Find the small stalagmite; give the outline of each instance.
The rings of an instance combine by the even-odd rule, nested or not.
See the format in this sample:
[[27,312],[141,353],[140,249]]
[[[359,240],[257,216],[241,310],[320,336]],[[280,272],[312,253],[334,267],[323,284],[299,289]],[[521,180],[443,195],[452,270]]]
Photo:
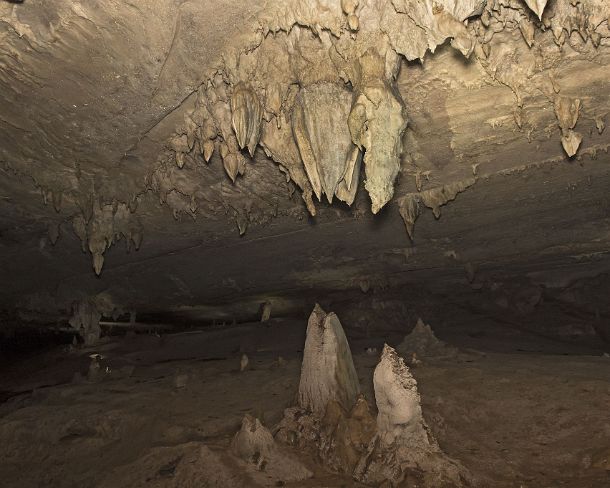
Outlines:
[[100,324],[101,314],[93,302],[89,300],[81,300],[73,304],[73,314],[69,321],[70,325],[77,330],[83,341],[86,346],[91,346],[98,342],[101,334],[101,329]]
[[330,400],[338,402],[343,408],[349,410],[353,406],[360,391],[358,379],[354,366],[349,345],[341,324],[336,314],[332,313],[326,313],[317,303],[308,322],[298,397],[300,407],[316,414],[323,415]]
[[249,363],[249,359],[247,355],[245,354],[246,353],[242,354],[240,361],[240,372],[241,372],[245,371],[248,367]]
[[261,317],[260,321],[263,322],[267,322],[271,317],[272,305],[270,301],[267,301],[262,304],[261,310]]
[[313,473],[301,463],[279,449],[270,431],[262,425],[260,421],[250,415],[246,415],[242,421],[241,429],[236,434],[231,444],[231,452],[236,456],[258,471],[264,472],[272,478],[278,481],[300,481],[311,477]]
[[398,352],[404,357],[431,357],[448,357],[455,356],[458,352],[457,348],[447,344],[437,338],[430,325],[424,323],[422,319],[418,318],[417,322],[411,333],[406,336],[401,344],[397,348]]

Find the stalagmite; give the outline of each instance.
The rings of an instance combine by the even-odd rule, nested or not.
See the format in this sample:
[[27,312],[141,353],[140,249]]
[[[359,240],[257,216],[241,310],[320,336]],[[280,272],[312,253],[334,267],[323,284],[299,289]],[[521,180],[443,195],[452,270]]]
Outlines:
[[379,483],[388,480],[395,486],[400,484],[412,474],[421,479],[421,485],[430,488],[441,486],[468,486],[469,473],[458,463],[447,457],[440,449],[423,417],[421,401],[416,382],[402,358],[397,355],[395,350],[386,344],[373,376],[374,389],[378,412],[376,436],[369,445],[368,453],[361,459],[356,471],[356,478],[367,483]]
[[99,340],[101,332],[100,322],[101,314],[93,302],[89,300],[83,300],[73,304],[73,314],[69,321],[71,326],[78,331],[83,340],[85,345],[93,345]]
[[[442,452],[424,420],[417,384],[405,362],[386,344],[373,376],[373,383],[378,413],[376,421],[372,417],[367,401],[361,396],[348,402],[344,401],[346,388],[337,383],[333,374],[337,369],[337,359],[343,358],[344,371],[348,365],[353,368],[350,355],[347,363],[345,354],[337,354],[337,329],[333,325],[334,314],[326,314],[317,304],[309,320],[299,391],[299,406],[286,409],[277,430],[277,440],[302,448],[314,450],[331,471],[348,474],[359,481],[376,486],[385,481],[397,486],[412,476],[421,481],[424,487],[452,486],[457,487],[468,486],[470,476],[467,470]],[[341,330],[341,343],[348,345]],[[323,348],[334,353],[323,353]],[[336,319],[335,326],[341,327]]]
[[298,395],[298,402],[300,407],[319,415],[323,415],[329,402],[333,400],[346,409],[350,409],[353,405],[360,390],[358,379],[354,366],[349,345],[338,317],[333,313],[327,314],[317,303],[308,321],[307,332]]
[[419,317],[412,331],[408,334],[397,348],[398,353],[405,358],[410,358],[415,354],[418,358],[427,357],[443,357],[454,356],[458,352],[456,348],[451,346],[440,340],[436,337],[430,325],[425,324]]
[[102,374],[100,360],[103,359],[103,356],[99,354],[91,354],[89,356],[91,360],[90,364],[88,369],[87,376],[88,381],[94,382],[99,380]]
[[378,409],[377,426],[381,447],[388,447],[395,443],[398,439],[406,441],[410,446],[429,445],[431,442],[421,409],[421,400],[417,388],[417,383],[411,374],[403,359],[397,355],[395,350],[386,344],[384,347],[380,361],[374,372],[373,380],[376,404]]
[[264,472],[278,482],[300,481],[311,477],[314,474],[298,461],[279,449],[270,431],[262,425],[260,421],[247,414],[243,419],[241,427],[233,439],[231,445],[231,451],[234,455],[256,468],[256,470]]
[[240,360],[240,372],[241,372],[245,371],[248,367],[249,363],[249,359],[247,355],[248,354],[243,353]]
[[267,301],[262,304],[261,318],[260,321],[262,322],[266,322],[271,318],[272,304],[270,301]]

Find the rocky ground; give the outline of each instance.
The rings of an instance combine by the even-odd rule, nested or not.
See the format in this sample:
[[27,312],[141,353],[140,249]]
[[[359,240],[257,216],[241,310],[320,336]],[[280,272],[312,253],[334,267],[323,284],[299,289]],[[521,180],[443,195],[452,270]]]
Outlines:
[[[251,414],[272,430],[281,419],[285,408],[295,404],[307,322],[299,319],[274,319],[264,324],[249,324],[158,336],[141,334],[109,339],[94,349],[58,348],[3,366],[0,388],[4,401],[0,406],[0,485],[8,487],[84,487],[295,486],[326,487],[359,486],[354,480],[325,472],[319,459],[281,444],[282,451],[305,464],[315,475],[302,483],[266,478],[265,467],[258,474],[228,452],[228,448],[245,414]],[[469,469],[480,487],[549,488],[553,487],[602,488],[610,484],[610,359],[598,350],[566,344],[507,328],[480,332],[480,322],[453,328],[433,327],[439,337],[459,348],[459,353],[443,357],[420,357],[412,372],[418,382],[424,416],[444,452]],[[346,328],[362,390],[373,410],[372,374],[384,341],[397,346],[409,328],[384,333],[384,338]],[[91,365],[90,354],[100,354],[99,367]],[[248,366],[240,372],[242,354],[248,355]]]

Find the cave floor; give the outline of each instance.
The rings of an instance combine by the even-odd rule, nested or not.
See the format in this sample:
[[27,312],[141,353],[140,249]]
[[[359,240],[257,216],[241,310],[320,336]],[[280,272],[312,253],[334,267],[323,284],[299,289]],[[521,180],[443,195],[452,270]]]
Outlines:
[[[246,412],[258,417],[270,428],[281,419],[283,409],[295,403],[306,324],[305,320],[273,319],[265,324],[250,324],[159,336],[142,334],[109,339],[95,349],[53,350],[6,367],[0,376],[0,390],[13,393],[0,406],[0,485],[8,487],[130,487],[218,486],[201,481],[208,475],[198,471],[192,454],[206,445],[215,452],[224,452]],[[453,359],[427,358],[412,370],[419,384],[424,415],[444,451],[467,467],[481,486],[537,488],[553,487],[598,488],[610,486],[610,359],[595,352],[568,353],[570,347],[539,337],[506,334],[502,336],[472,334],[457,345],[463,353]],[[398,342],[402,332],[392,331],[378,337],[347,331],[364,394],[373,406],[372,374],[379,355],[365,352],[368,347],[380,348],[384,340]],[[349,479],[325,472],[315,460],[302,453],[292,452],[313,470],[316,476],[306,482],[270,486],[361,486]],[[90,353],[103,354],[99,380],[87,381]],[[240,357],[245,352],[249,358],[249,367],[240,373]],[[234,486],[250,486],[245,478]]]

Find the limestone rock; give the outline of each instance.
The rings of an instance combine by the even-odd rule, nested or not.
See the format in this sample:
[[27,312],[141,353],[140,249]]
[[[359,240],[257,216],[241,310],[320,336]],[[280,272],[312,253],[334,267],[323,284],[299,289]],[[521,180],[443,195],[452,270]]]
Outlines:
[[147,450],[136,460],[110,470],[98,485],[101,488],[130,488],[151,486],[173,488],[199,488],[204,487],[227,488],[243,487],[260,488],[265,486],[246,474],[237,461],[228,454],[220,450],[211,448],[198,442],[190,442],[173,446],[155,447]]
[[360,391],[358,377],[355,370],[349,345],[338,317],[333,313],[327,314],[317,303],[309,318],[298,395],[298,402],[300,407],[321,416],[325,414],[328,403],[333,400],[346,409],[351,409]]

